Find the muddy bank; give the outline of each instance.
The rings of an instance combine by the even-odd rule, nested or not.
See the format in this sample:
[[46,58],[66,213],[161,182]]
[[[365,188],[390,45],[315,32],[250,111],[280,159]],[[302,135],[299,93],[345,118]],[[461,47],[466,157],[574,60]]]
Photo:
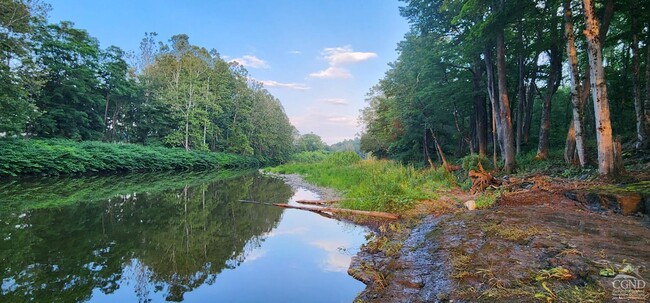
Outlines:
[[[650,227],[648,216],[624,216],[612,213],[597,213],[559,193],[537,190],[509,194],[503,197],[496,207],[488,210],[466,211],[454,205],[445,208],[455,210],[439,216],[428,215],[382,229],[353,260],[349,273],[369,286],[358,296],[360,302],[475,302],[646,302],[650,296]],[[645,282],[645,287],[623,290],[614,282],[627,276]],[[461,204],[449,199],[440,203]]]

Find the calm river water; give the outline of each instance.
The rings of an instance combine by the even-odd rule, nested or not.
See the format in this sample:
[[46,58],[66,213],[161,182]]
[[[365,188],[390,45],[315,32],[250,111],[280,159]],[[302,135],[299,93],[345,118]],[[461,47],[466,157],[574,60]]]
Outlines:
[[365,286],[346,274],[350,259],[364,241],[365,229],[326,218],[313,213],[257,204],[237,202],[242,199],[270,202],[293,202],[298,199],[316,199],[316,194],[304,189],[293,189],[281,180],[254,173],[226,174],[169,173],[77,178],[54,178],[0,183],[0,271],[2,275],[0,302],[311,302],[350,302]]

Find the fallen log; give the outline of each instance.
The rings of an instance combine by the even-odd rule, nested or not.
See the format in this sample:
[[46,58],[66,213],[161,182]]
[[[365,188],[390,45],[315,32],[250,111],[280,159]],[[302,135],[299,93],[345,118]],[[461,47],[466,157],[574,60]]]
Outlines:
[[296,202],[301,204],[316,205],[325,205],[338,203],[343,200],[340,200],[335,199],[333,200],[296,200]]
[[359,215],[368,216],[387,219],[392,220],[396,220],[400,218],[400,215],[390,213],[375,211],[366,211],[346,209],[327,207],[310,207],[306,206],[292,205],[281,203],[270,203],[247,200],[238,200],[241,202],[255,203],[259,204],[270,205],[285,208],[296,209],[320,213],[326,212],[324,213]]
[[345,214],[360,215],[383,218],[392,220],[396,220],[400,218],[400,215],[390,213],[374,211],[366,211],[346,209],[326,207],[317,207],[319,208],[302,206],[293,205],[278,203],[272,203],[272,205],[285,208],[297,209],[311,211],[320,211],[325,212]]

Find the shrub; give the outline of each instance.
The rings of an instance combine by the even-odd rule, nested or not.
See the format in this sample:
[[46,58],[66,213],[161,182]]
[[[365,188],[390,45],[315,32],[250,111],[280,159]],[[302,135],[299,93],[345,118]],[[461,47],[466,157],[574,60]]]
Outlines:
[[0,141],[0,176],[77,174],[91,172],[146,171],[215,169],[230,168],[250,168],[259,166],[259,162],[255,158],[222,153],[195,151],[188,152],[183,149],[175,148],[154,147],[131,144],[118,144],[90,141],[78,142],[70,140],[54,139],[47,140],[25,139],[7,139]]

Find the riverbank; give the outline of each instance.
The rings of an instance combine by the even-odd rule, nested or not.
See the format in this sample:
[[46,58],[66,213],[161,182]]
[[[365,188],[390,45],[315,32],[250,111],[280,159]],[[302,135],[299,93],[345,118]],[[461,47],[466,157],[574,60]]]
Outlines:
[[0,139],[0,177],[32,176],[69,175],[91,173],[142,172],[185,170],[234,169],[256,168],[260,166],[260,162],[254,158],[225,153],[201,151],[189,151],[179,148],[151,147],[134,144],[114,143],[108,143],[93,141],[78,141],[59,139]]
[[[641,281],[650,282],[650,222],[647,216],[625,216],[608,212],[594,212],[584,205],[568,198],[557,190],[533,190],[519,193],[506,194],[498,200],[495,207],[485,210],[467,211],[451,200],[440,201],[449,211],[437,214],[421,214],[406,220],[403,227],[394,229],[387,228],[374,239],[381,239],[381,246],[370,241],[353,260],[349,273],[369,286],[358,297],[358,302],[600,302],[645,302],[650,295],[650,287],[622,291],[612,283],[630,276]],[[622,301],[615,301],[617,295],[621,295]]]
[[[615,185],[596,180],[586,181],[582,178],[552,178],[541,174],[505,179],[501,189],[487,194],[471,194],[460,186],[439,186],[427,193],[428,198],[409,200],[408,208],[399,210],[402,220],[371,225],[375,232],[353,259],[348,273],[368,286],[354,302],[643,302],[650,297],[650,286],[631,290],[614,286],[614,282],[628,279],[628,284],[638,280],[637,285],[650,282],[650,219],[650,182],[647,175],[642,172],[634,177],[636,181],[623,185]],[[345,173],[341,179],[350,180],[352,176],[363,176],[367,181],[355,180],[358,186],[374,186],[379,192],[401,187],[379,183],[368,185],[367,180],[379,179],[423,189],[432,184],[440,184],[439,178],[424,183],[417,177],[410,181],[391,181],[386,175],[399,175],[390,163],[373,160],[363,160],[344,168],[319,164],[284,166],[278,170],[298,172],[307,176],[306,180],[332,186],[340,190],[341,195],[349,199],[355,183],[337,181],[336,173]],[[468,210],[468,201],[476,201],[477,210]],[[430,170],[416,175],[431,174]],[[625,300],[614,301],[617,296]],[[377,173],[384,175],[376,178]]]

